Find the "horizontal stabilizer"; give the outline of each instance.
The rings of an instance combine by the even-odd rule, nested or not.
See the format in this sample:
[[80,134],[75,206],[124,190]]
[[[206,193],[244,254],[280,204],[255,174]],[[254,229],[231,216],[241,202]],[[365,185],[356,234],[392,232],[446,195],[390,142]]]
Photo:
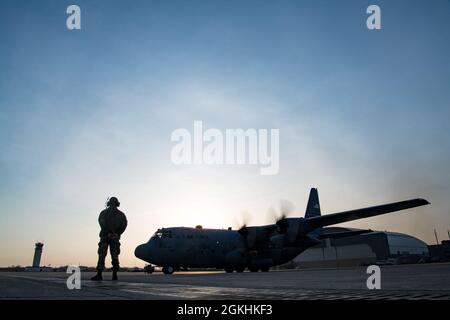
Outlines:
[[333,238],[331,239],[349,237],[359,235],[373,232],[373,230],[367,229],[369,230],[365,230],[347,231],[330,233],[326,233],[319,235],[319,239]]
[[316,228],[332,225],[355,220],[375,216],[406,209],[412,208],[429,204],[427,200],[418,198],[404,201],[387,204],[365,208],[353,210],[331,214],[314,217],[306,219],[306,220],[311,227]]

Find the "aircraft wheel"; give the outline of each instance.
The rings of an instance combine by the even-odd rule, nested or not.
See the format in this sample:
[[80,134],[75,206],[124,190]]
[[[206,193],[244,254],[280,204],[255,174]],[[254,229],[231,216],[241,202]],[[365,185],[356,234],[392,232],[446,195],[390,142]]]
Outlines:
[[257,272],[260,270],[256,267],[249,267],[249,271],[252,272]]
[[170,266],[166,266],[168,267],[164,267],[163,266],[162,271],[164,274],[169,274],[167,275],[173,274],[174,270],[174,268]]
[[232,273],[234,271],[233,268],[225,268],[226,273]]
[[238,267],[240,268],[236,268],[236,272],[241,273],[246,269],[243,267]]
[[270,269],[270,267],[265,267],[260,269],[262,270],[260,271],[264,272],[268,272]]

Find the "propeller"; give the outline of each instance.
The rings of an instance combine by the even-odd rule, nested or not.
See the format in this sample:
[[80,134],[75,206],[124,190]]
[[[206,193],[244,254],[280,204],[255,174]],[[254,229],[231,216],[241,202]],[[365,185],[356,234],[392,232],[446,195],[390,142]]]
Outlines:
[[235,224],[237,227],[238,233],[242,235],[240,236],[247,237],[248,235],[248,228],[247,226],[251,219],[251,215],[249,212],[245,211],[241,214],[241,218],[239,219],[238,220],[235,216]]
[[276,226],[277,224],[277,229],[278,233],[286,233],[289,226],[289,223],[287,219],[288,215],[293,211],[294,207],[294,206],[290,201],[286,200],[280,200],[279,206],[279,210],[277,212],[272,206],[269,210],[269,214],[271,217],[271,221],[275,221]]

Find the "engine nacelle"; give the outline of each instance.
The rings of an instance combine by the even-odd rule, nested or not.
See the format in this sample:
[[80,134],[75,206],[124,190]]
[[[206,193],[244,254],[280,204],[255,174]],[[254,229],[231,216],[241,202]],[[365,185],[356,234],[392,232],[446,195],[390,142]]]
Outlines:
[[286,220],[287,224],[284,241],[285,244],[289,244],[290,245],[294,244],[299,237],[305,237],[308,233],[312,231],[313,229],[307,222],[304,218],[287,218]]
[[281,248],[284,246],[285,242],[285,234],[278,234],[273,236],[270,238],[270,242],[272,246],[273,247],[277,248]]

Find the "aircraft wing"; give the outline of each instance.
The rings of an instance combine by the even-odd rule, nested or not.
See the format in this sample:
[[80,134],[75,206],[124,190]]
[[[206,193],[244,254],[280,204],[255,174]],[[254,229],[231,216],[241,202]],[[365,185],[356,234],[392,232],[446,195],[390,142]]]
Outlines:
[[427,200],[418,198],[399,202],[364,208],[342,212],[309,218],[305,220],[312,226],[316,228],[340,223],[375,216],[397,211],[416,207],[429,204]]

